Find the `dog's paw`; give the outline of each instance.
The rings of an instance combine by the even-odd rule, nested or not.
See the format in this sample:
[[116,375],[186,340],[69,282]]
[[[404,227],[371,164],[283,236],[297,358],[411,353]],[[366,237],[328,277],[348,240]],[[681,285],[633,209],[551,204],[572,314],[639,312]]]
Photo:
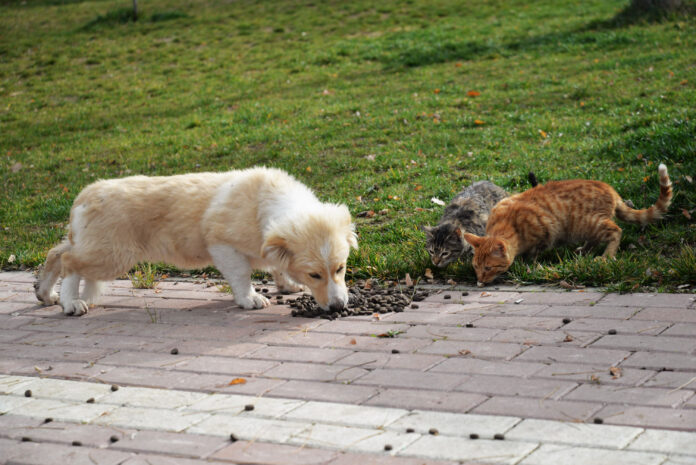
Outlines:
[[259,309],[267,307],[270,305],[270,300],[263,296],[258,294],[253,294],[249,296],[239,299],[235,299],[238,305],[248,310],[253,309]]
[[68,315],[80,316],[88,312],[88,307],[87,303],[83,300],[77,299],[72,300],[72,301],[62,304],[63,308],[63,314]]
[[37,289],[36,294],[37,299],[44,305],[47,306],[55,305],[59,299],[59,295],[53,291],[40,293]]

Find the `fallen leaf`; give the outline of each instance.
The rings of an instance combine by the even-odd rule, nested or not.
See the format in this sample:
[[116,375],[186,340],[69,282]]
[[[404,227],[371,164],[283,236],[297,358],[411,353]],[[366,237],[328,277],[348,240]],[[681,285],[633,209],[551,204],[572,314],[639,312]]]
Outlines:
[[477,119],[475,121],[474,119],[474,124],[477,125],[484,125],[485,123],[484,121]]
[[623,172],[624,170],[624,168],[623,167],[619,167],[618,170],[619,172]]
[[563,280],[559,282],[559,286],[565,289],[574,289],[574,286],[564,280]]
[[641,160],[643,158],[643,154],[638,154],[636,158],[639,160]]
[[312,171],[312,169],[309,165],[307,168],[306,166],[306,171],[311,173]]
[[685,79],[681,81],[680,83],[681,85],[685,85],[689,82]]
[[445,202],[435,197],[432,197],[431,200],[431,202],[441,206],[444,206],[445,204]]
[[406,273],[405,280],[405,285],[408,287],[415,285],[409,273]]
[[374,210],[368,210],[366,211],[360,212],[355,216],[360,217],[364,217],[371,218],[375,216],[375,214]]
[[379,313],[375,313],[372,315],[372,319],[374,320],[378,320],[377,321],[381,320],[381,315]]
[[458,351],[459,354],[464,356],[472,354],[471,353],[471,351],[466,349],[465,349]]
[[693,183],[692,177],[688,175],[684,175],[684,177],[689,183]]
[[435,278],[433,276],[432,270],[430,268],[426,268],[425,273],[424,271],[424,275],[427,279],[431,279]]
[[369,161],[375,161],[376,157],[376,155],[374,154],[370,154],[363,157]]
[[422,185],[417,185],[414,190],[417,191],[419,191],[423,189]]
[[12,174],[13,173],[15,173],[21,170],[23,166],[21,162],[15,162],[11,167]]
[[448,279],[447,282],[447,284],[454,285],[456,285],[456,281],[455,281],[452,279]]
[[617,379],[621,377],[622,375],[622,368],[616,366],[612,366],[609,370],[611,375],[612,375],[612,379]]
[[462,67],[463,65],[463,63],[461,62],[456,62],[455,65],[455,67]]
[[547,138],[547,133],[544,131],[540,129],[539,128],[539,133],[543,139]]
[[488,292],[485,291],[480,294],[480,297],[488,297],[492,295]]
[[590,377],[590,381],[596,384],[600,384],[600,380],[598,376],[596,375],[591,375]]
[[691,218],[691,214],[686,209],[682,209],[682,213],[686,218],[690,220]]
[[440,90],[441,89],[438,88],[434,89],[434,93],[437,94],[441,93],[440,92]]
[[333,94],[333,91],[327,90],[329,89],[324,89],[322,93],[324,95],[329,95]]
[[368,279],[365,281],[364,288],[364,289],[368,289],[368,290],[372,288],[372,279]]
[[566,335],[563,342],[572,342],[574,339],[573,335],[567,334]]
[[350,340],[350,344],[352,345],[356,345],[357,343],[356,338],[355,340],[354,338]]
[[228,385],[231,385],[246,384],[246,381],[247,382],[245,378],[235,378],[228,383]]
[[12,263],[16,260],[16,256],[13,254],[12,254],[8,257],[7,261],[8,263]]
[[481,95],[480,92],[471,90],[472,91],[468,91],[467,94],[470,97],[476,97]]

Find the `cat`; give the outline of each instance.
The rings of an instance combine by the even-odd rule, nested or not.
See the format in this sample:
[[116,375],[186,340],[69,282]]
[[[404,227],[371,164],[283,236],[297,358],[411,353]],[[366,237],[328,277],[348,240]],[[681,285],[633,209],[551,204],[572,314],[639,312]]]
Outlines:
[[[472,232],[480,235],[484,233],[490,210],[498,202],[508,195],[503,189],[489,181],[479,181],[467,187],[454,198],[446,208],[438,225],[433,227],[425,226],[421,228],[426,234],[426,247],[430,255],[432,263],[436,266],[443,268],[461,257],[472,253],[472,248],[462,237],[463,232]],[[533,188],[538,184],[534,173],[529,172],[528,178]]]
[[509,269],[516,256],[527,253],[533,256],[560,243],[588,241],[590,245],[607,243],[603,258],[612,258],[616,254],[622,233],[621,228],[612,221],[613,215],[624,221],[646,225],[659,220],[668,209],[672,198],[672,186],[665,164],[660,164],[658,169],[660,188],[659,198],[654,205],[646,209],[636,210],[628,206],[611,186],[600,181],[584,180],[573,180],[549,182],[503,200],[491,211],[484,238],[475,234],[464,233],[464,238],[474,249],[473,266],[476,272],[479,288],[490,282]]

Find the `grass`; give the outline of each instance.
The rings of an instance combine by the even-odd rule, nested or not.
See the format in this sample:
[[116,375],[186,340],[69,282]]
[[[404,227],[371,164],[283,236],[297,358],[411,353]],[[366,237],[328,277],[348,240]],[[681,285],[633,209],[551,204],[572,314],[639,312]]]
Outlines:
[[[623,223],[624,235],[617,261],[602,263],[561,248],[542,255],[537,263],[519,260],[506,277],[514,282],[568,282],[627,290],[646,288],[669,290],[694,280],[696,234],[695,209],[696,143],[696,20],[685,16],[663,21],[620,18],[627,1],[487,0],[470,7],[455,1],[345,2],[151,0],[141,5],[137,23],[127,16],[128,2],[108,0],[78,1],[36,0],[28,2],[10,1],[0,3],[0,199],[0,268],[36,267],[64,233],[72,199],[93,180],[139,174],[156,175],[268,165],[285,169],[316,190],[320,198],[347,203],[354,215],[366,210],[387,211],[370,218],[356,218],[361,245],[349,262],[351,277],[420,277],[430,265],[419,225],[436,223],[443,209],[429,201],[433,196],[446,201],[472,180],[490,179],[512,192],[527,189],[526,173],[533,169],[540,181],[580,177],[604,180],[641,208],[652,203],[658,194],[657,163],[667,163],[677,195],[665,221],[643,229]],[[471,282],[476,278],[466,262],[435,271],[436,276]]]

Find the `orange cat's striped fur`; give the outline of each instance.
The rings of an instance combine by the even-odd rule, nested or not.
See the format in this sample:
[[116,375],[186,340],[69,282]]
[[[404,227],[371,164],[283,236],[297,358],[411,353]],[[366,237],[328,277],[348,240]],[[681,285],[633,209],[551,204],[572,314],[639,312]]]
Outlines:
[[486,236],[482,237],[467,233],[463,236],[474,248],[473,266],[476,272],[479,286],[492,281],[499,275],[508,270],[516,256],[523,254],[535,255],[562,242],[572,243],[586,241],[590,244],[607,244],[603,257],[614,257],[619,246],[622,230],[612,219],[614,215],[622,220],[634,223],[645,224],[657,221],[668,209],[672,196],[671,182],[665,164],[659,164],[660,195],[656,203],[648,209],[635,210],[626,205],[616,191],[606,183],[589,180],[575,180],[550,182],[502,200],[492,209],[486,228]]

